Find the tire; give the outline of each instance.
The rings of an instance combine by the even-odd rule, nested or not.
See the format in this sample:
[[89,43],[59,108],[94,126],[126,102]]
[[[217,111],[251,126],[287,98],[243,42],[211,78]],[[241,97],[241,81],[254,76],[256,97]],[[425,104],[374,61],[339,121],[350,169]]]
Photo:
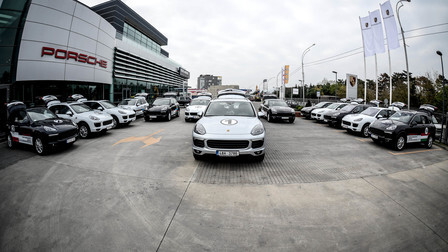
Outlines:
[[271,114],[269,111],[267,114],[267,121],[270,122],[272,121]]
[[265,156],[265,154],[261,154],[263,155],[255,156],[252,157],[254,162],[262,162],[264,160]]
[[112,115],[113,121],[112,119],[113,126],[112,124],[112,129],[114,129],[118,126],[119,122],[118,118],[114,115]]
[[425,142],[425,147],[428,149],[432,148],[433,143],[433,139],[432,135],[429,135],[426,144]]
[[8,134],[7,139],[7,144],[8,148],[13,149],[14,149],[15,145],[15,143],[13,141],[12,135],[10,134]]
[[167,121],[170,121],[171,119],[171,111],[168,111],[167,117]]
[[290,117],[289,119],[289,123],[292,123],[290,124],[294,123],[295,119],[295,117]]
[[361,132],[361,136],[366,138],[369,137],[369,131],[368,126],[369,128],[369,124],[366,124],[362,127]]
[[404,149],[406,145],[406,139],[404,134],[400,134],[397,138],[394,143],[394,149],[398,151],[400,151]]
[[48,150],[48,148],[46,144],[44,143],[40,137],[35,137],[34,140],[34,150],[35,150],[37,154],[42,155],[46,155]]
[[90,134],[90,130],[89,126],[85,123],[80,123],[79,126],[79,134],[80,138],[84,139],[88,137]]

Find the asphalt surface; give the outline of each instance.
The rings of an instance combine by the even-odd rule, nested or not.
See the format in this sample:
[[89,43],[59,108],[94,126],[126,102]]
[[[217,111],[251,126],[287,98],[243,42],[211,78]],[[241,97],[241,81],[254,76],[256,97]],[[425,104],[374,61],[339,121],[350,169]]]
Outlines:
[[141,118],[128,127],[112,130],[105,135],[77,141],[73,147],[43,157],[35,155],[30,148],[7,149],[5,142],[0,144],[0,251],[243,251],[398,251],[448,251],[448,152],[436,146],[429,150],[421,146],[411,146],[400,153],[375,144],[370,140],[300,118],[293,123],[269,123],[262,119],[267,131],[265,162],[255,163],[243,159],[195,161],[191,152],[191,133],[194,123],[186,123],[182,116],[169,122],[144,122]]

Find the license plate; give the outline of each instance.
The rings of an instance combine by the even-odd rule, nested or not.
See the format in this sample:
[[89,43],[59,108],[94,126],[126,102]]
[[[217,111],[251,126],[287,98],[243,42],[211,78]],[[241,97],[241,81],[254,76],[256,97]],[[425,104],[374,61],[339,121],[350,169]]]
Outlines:
[[378,136],[374,134],[371,134],[371,138],[378,139]]
[[193,116],[194,119],[199,119],[199,116]]
[[227,157],[234,157],[239,156],[239,151],[216,151],[216,155],[218,156]]
[[285,119],[283,120],[288,119],[289,119],[289,117],[282,117],[282,119]]
[[75,136],[74,138],[67,139],[67,143],[70,143],[75,141],[76,140]]
[[156,119],[158,117],[156,116],[150,116],[151,119]]

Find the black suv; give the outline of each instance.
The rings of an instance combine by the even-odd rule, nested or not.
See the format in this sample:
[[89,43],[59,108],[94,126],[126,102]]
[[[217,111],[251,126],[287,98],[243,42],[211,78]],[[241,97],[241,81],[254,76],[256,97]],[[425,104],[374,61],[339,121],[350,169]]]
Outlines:
[[337,128],[341,128],[341,125],[343,117],[349,114],[358,114],[360,113],[369,107],[372,107],[372,105],[366,104],[348,104],[337,112],[332,115],[331,120],[329,120],[329,125]]
[[173,116],[179,117],[180,113],[179,103],[177,102],[175,98],[170,97],[168,98],[158,98],[151,104],[149,108],[143,111],[145,121],[150,121],[154,119],[164,119],[168,121],[170,121],[171,120]]

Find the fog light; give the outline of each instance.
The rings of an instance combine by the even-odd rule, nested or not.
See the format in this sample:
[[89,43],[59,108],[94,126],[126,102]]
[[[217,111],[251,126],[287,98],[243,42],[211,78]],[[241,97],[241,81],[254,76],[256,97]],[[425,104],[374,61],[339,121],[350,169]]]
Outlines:
[[195,154],[199,154],[203,152],[202,151],[194,149],[193,151]]
[[257,151],[253,153],[257,154],[255,155],[261,155],[263,151]]

